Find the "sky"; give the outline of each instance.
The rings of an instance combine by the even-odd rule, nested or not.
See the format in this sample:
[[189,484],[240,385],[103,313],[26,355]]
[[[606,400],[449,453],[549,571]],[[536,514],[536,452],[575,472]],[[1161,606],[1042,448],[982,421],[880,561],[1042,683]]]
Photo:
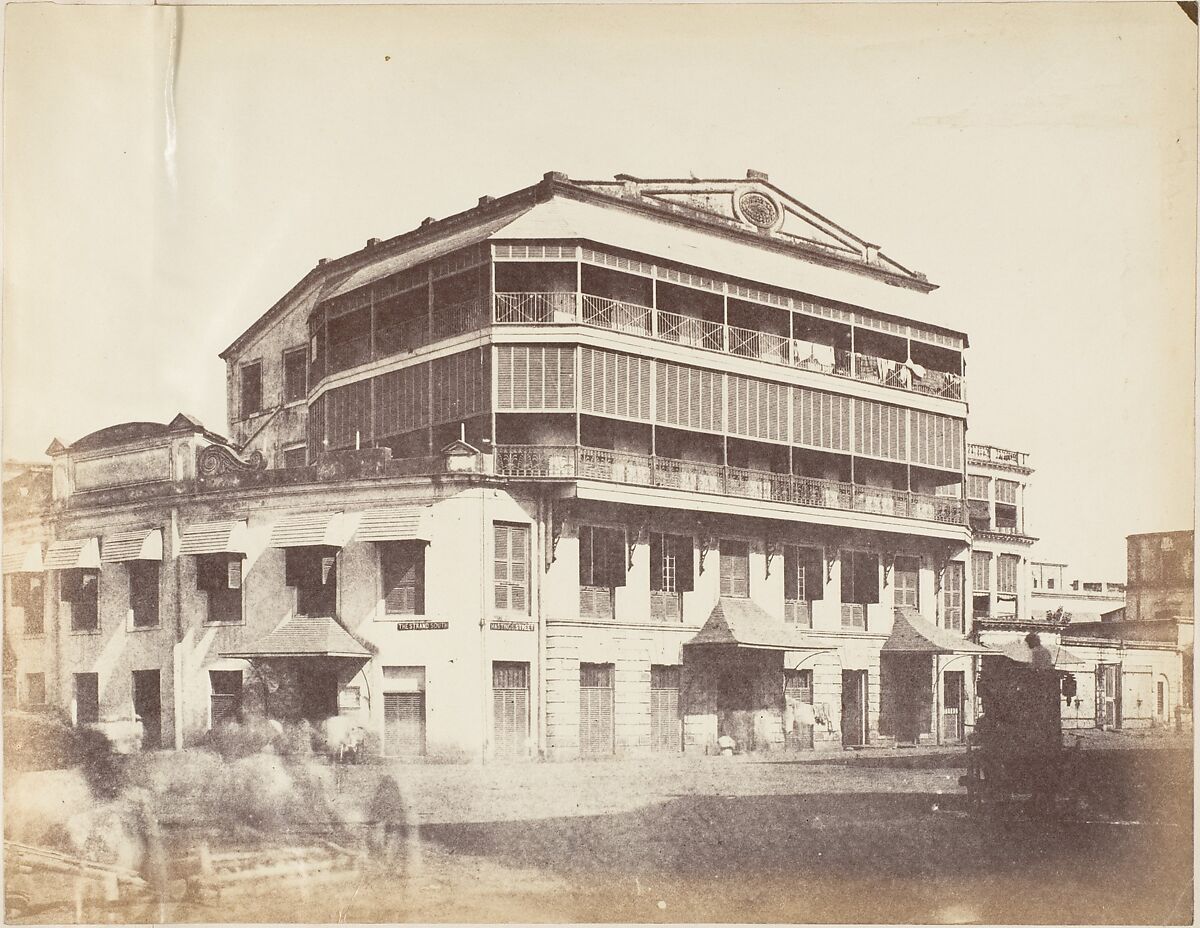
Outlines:
[[1174,2],[725,6],[131,7],[17,4],[6,7],[4,93],[3,456],[36,460],[55,436],[68,443],[116,421],[167,420],[184,410],[225,431],[224,365],[216,355],[317,263],[473,205],[479,196],[519,190],[552,169],[576,177],[738,177],[755,167],[785,191],[939,284],[932,307],[968,334],[969,441],[1028,451],[1035,470],[1027,497],[1027,526],[1041,540],[1034,554],[1100,580],[1124,577],[1124,535],[1193,525],[1196,202],[1196,29]]

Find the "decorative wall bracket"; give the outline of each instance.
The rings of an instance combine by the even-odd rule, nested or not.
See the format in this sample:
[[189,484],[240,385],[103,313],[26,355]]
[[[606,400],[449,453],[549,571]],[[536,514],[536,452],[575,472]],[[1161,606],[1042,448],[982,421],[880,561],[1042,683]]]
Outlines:
[[566,517],[559,517],[553,501],[550,501],[548,511],[548,517],[550,532],[550,542],[546,550],[546,570],[556,561],[557,548],[563,531]]
[[884,567],[883,584],[885,588],[890,585],[891,575],[894,567],[895,553],[888,552],[883,555],[883,569]]
[[830,583],[832,579],[832,574],[835,562],[840,562],[841,554],[840,549],[835,549],[831,552],[823,551],[826,561],[826,575],[825,580],[826,584]]
[[774,559],[783,555],[784,547],[783,542],[769,537],[765,540],[765,551],[766,555],[765,564],[765,578],[771,577],[771,566]]
[[641,524],[636,526],[631,525],[627,527],[626,531],[627,539],[627,571],[633,568],[634,552],[637,545],[642,542],[644,536],[648,529],[649,523],[649,518],[644,518]]
[[699,532],[699,573],[703,575],[704,571],[707,554],[718,547],[719,543],[716,535],[710,531],[702,528]]
[[244,459],[227,446],[214,444],[201,449],[197,458],[197,471],[204,476],[213,476],[225,474],[259,471],[266,469],[266,460],[260,451],[254,451]]
[[944,580],[944,575],[947,568],[947,560],[943,559],[938,564],[934,572],[935,586],[934,591],[936,595],[942,592]]

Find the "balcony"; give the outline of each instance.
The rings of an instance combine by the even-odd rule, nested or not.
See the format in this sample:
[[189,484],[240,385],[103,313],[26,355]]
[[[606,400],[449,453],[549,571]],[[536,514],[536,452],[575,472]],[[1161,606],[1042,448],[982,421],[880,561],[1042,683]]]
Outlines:
[[809,477],[687,461],[649,455],[576,446],[498,445],[495,450],[495,473],[512,478],[554,478],[587,479],[645,487],[657,487],[825,509],[859,512],[959,525],[965,524],[965,507],[959,499]]
[[810,370],[958,401],[963,398],[963,378],[958,374],[922,368],[918,365],[845,350],[776,333],[750,329],[594,295],[556,292],[498,292],[495,296],[494,323],[504,325],[581,324],[805,370]]
[[1028,457],[1026,453],[1003,449],[994,446],[968,443],[967,448],[968,461],[989,464],[996,464],[1028,468]]

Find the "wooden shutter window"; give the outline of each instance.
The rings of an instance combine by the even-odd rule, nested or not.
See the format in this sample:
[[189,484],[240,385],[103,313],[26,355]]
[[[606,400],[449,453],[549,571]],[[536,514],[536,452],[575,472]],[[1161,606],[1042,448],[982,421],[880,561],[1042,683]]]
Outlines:
[[380,542],[380,556],[385,614],[424,614],[425,544],[417,541]]
[[720,545],[720,595],[743,598],[749,596],[749,554],[748,543],[730,540],[721,540]]
[[496,523],[494,527],[494,586],[495,606],[498,610],[529,612],[529,527]]

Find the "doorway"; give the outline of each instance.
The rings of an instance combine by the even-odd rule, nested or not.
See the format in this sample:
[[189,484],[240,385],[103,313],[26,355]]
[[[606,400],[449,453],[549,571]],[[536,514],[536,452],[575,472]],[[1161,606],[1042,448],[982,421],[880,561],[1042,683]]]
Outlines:
[[814,748],[813,672],[810,668],[797,670],[785,670],[785,681],[784,692],[785,700],[784,723],[785,747],[790,750],[806,750]]
[[842,742],[845,747],[864,746],[867,742],[867,707],[866,670],[842,670],[841,712]]
[[338,679],[336,671],[321,666],[311,666],[302,671],[297,683],[299,690],[299,708],[301,717],[315,724],[323,722],[338,713],[337,695],[338,691]]
[[154,750],[162,747],[160,672],[156,670],[133,671],[133,706],[135,718],[141,722],[143,730],[142,743],[142,750]]
[[964,737],[965,683],[965,673],[961,671],[946,671],[943,675],[943,737],[945,741],[960,742]]
[[1098,664],[1096,670],[1096,705],[1097,727],[1104,729],[1117,729],[1121,727],[1121,666],[1118,662],[1109,664]]

